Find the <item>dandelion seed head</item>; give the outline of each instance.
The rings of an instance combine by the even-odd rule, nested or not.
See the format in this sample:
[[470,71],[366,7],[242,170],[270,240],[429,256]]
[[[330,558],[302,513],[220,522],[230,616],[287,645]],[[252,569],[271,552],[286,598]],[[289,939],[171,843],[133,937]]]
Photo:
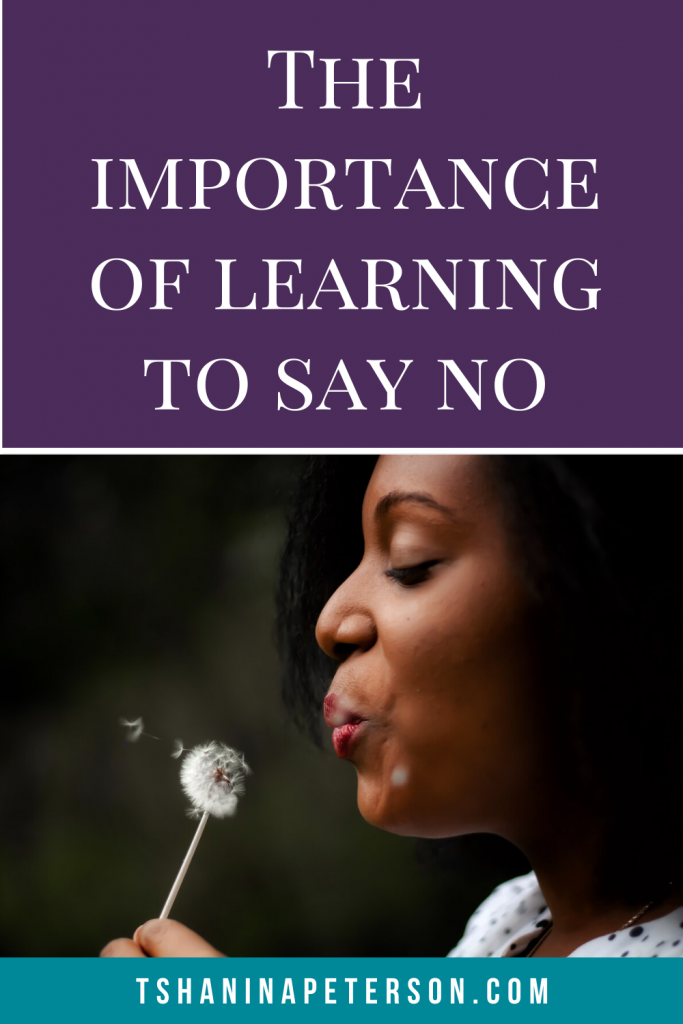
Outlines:
[[406,768],[398,765],[392,772],[391,777],[391,783],[395,786],[402,786],[408,781],[408,772]]
[[132,743],[137,741],[143,733],[144,725],[142,718],[138,718],[132,721],[122,717],[119,720],[119,724],[128,730],[126,738],[127,742]]
[[244,781],[250,770],[242,754],[222,743],[216,741],[212,741],[196,747],[189,751],[183,761],[180,771],[181,785],[192,806],[188,812],[191,817],[197,817],[206,812],[218,818],[232,816],[237,809],[238,799],[244,792]]

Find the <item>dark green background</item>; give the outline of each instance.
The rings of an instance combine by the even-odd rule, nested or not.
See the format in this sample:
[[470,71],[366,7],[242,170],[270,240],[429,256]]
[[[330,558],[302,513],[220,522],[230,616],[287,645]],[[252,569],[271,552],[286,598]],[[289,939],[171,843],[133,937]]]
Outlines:
[[[235,820],[210,820],[173,914],[232,955],[442,955],[455,943],[468,916],[495,883],[525,868],[505,847],[477,841],[429,847],[366,826],[355,807],[355,772],[326,749],[320,752],[289,724],[281,703],[273,631],[273,588],[289,493],[302,459],[296,456],[6,456],[0,463],[0,527],[3,592],[2,641],[2,772],[0,786],[0,951],[5,955],[92,955],[110,938],[131,934],[137,925],[159,913],[195,828],[186,817],[176,761],[170,759],[171,740],[179,735],[187,745],[218,738],[244,751],[254,773]],[[126,748],[118,717],[143,715],[148,730],[165,741],[143,740]]]

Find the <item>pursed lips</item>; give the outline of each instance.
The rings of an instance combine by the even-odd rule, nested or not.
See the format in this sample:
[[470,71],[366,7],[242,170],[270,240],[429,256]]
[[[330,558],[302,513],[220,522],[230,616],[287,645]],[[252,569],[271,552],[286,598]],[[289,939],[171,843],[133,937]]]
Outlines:
[[351,752],[351,748],[364,724],[367,720],[362,716],[344,707],[335,694],[329,694],[325,697],[323,708],[325,721],[328,726],[333,729],[332,740],[335,751],[338,757],[347,758]]

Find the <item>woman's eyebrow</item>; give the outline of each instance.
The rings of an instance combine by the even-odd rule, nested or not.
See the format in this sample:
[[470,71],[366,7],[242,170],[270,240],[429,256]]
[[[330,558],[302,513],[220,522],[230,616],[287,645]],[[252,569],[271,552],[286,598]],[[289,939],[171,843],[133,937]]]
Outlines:
[[375,521],[382,519],[396,506],[407,502],[425,505],[439,512],[451,520],[455,518],[452,510],[436,501],[432,496],[425,492],[408,492],[392,491],[383,496],[377,503],[374,513]]

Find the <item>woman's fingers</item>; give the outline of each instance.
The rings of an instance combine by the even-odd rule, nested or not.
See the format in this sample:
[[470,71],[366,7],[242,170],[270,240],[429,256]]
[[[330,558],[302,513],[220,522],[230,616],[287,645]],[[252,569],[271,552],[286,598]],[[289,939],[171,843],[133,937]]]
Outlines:
[[106,945],[100,953],[100,957],[145,957],[145,954],[140,946],[134,940],[123,938],[112,941]]
[[160,920],[154,919],[140,926],[135,933],[133,943],[139,946],[147,956],[156,957],[222,957],[222,954],[194,932],[175,920]]
[[133,939],[117,939],[106,945],[99,956],[103,957],[219,957],[224,956],[198,935],[178,922],[171,920],[160,920],[154,919],[137,928]]

